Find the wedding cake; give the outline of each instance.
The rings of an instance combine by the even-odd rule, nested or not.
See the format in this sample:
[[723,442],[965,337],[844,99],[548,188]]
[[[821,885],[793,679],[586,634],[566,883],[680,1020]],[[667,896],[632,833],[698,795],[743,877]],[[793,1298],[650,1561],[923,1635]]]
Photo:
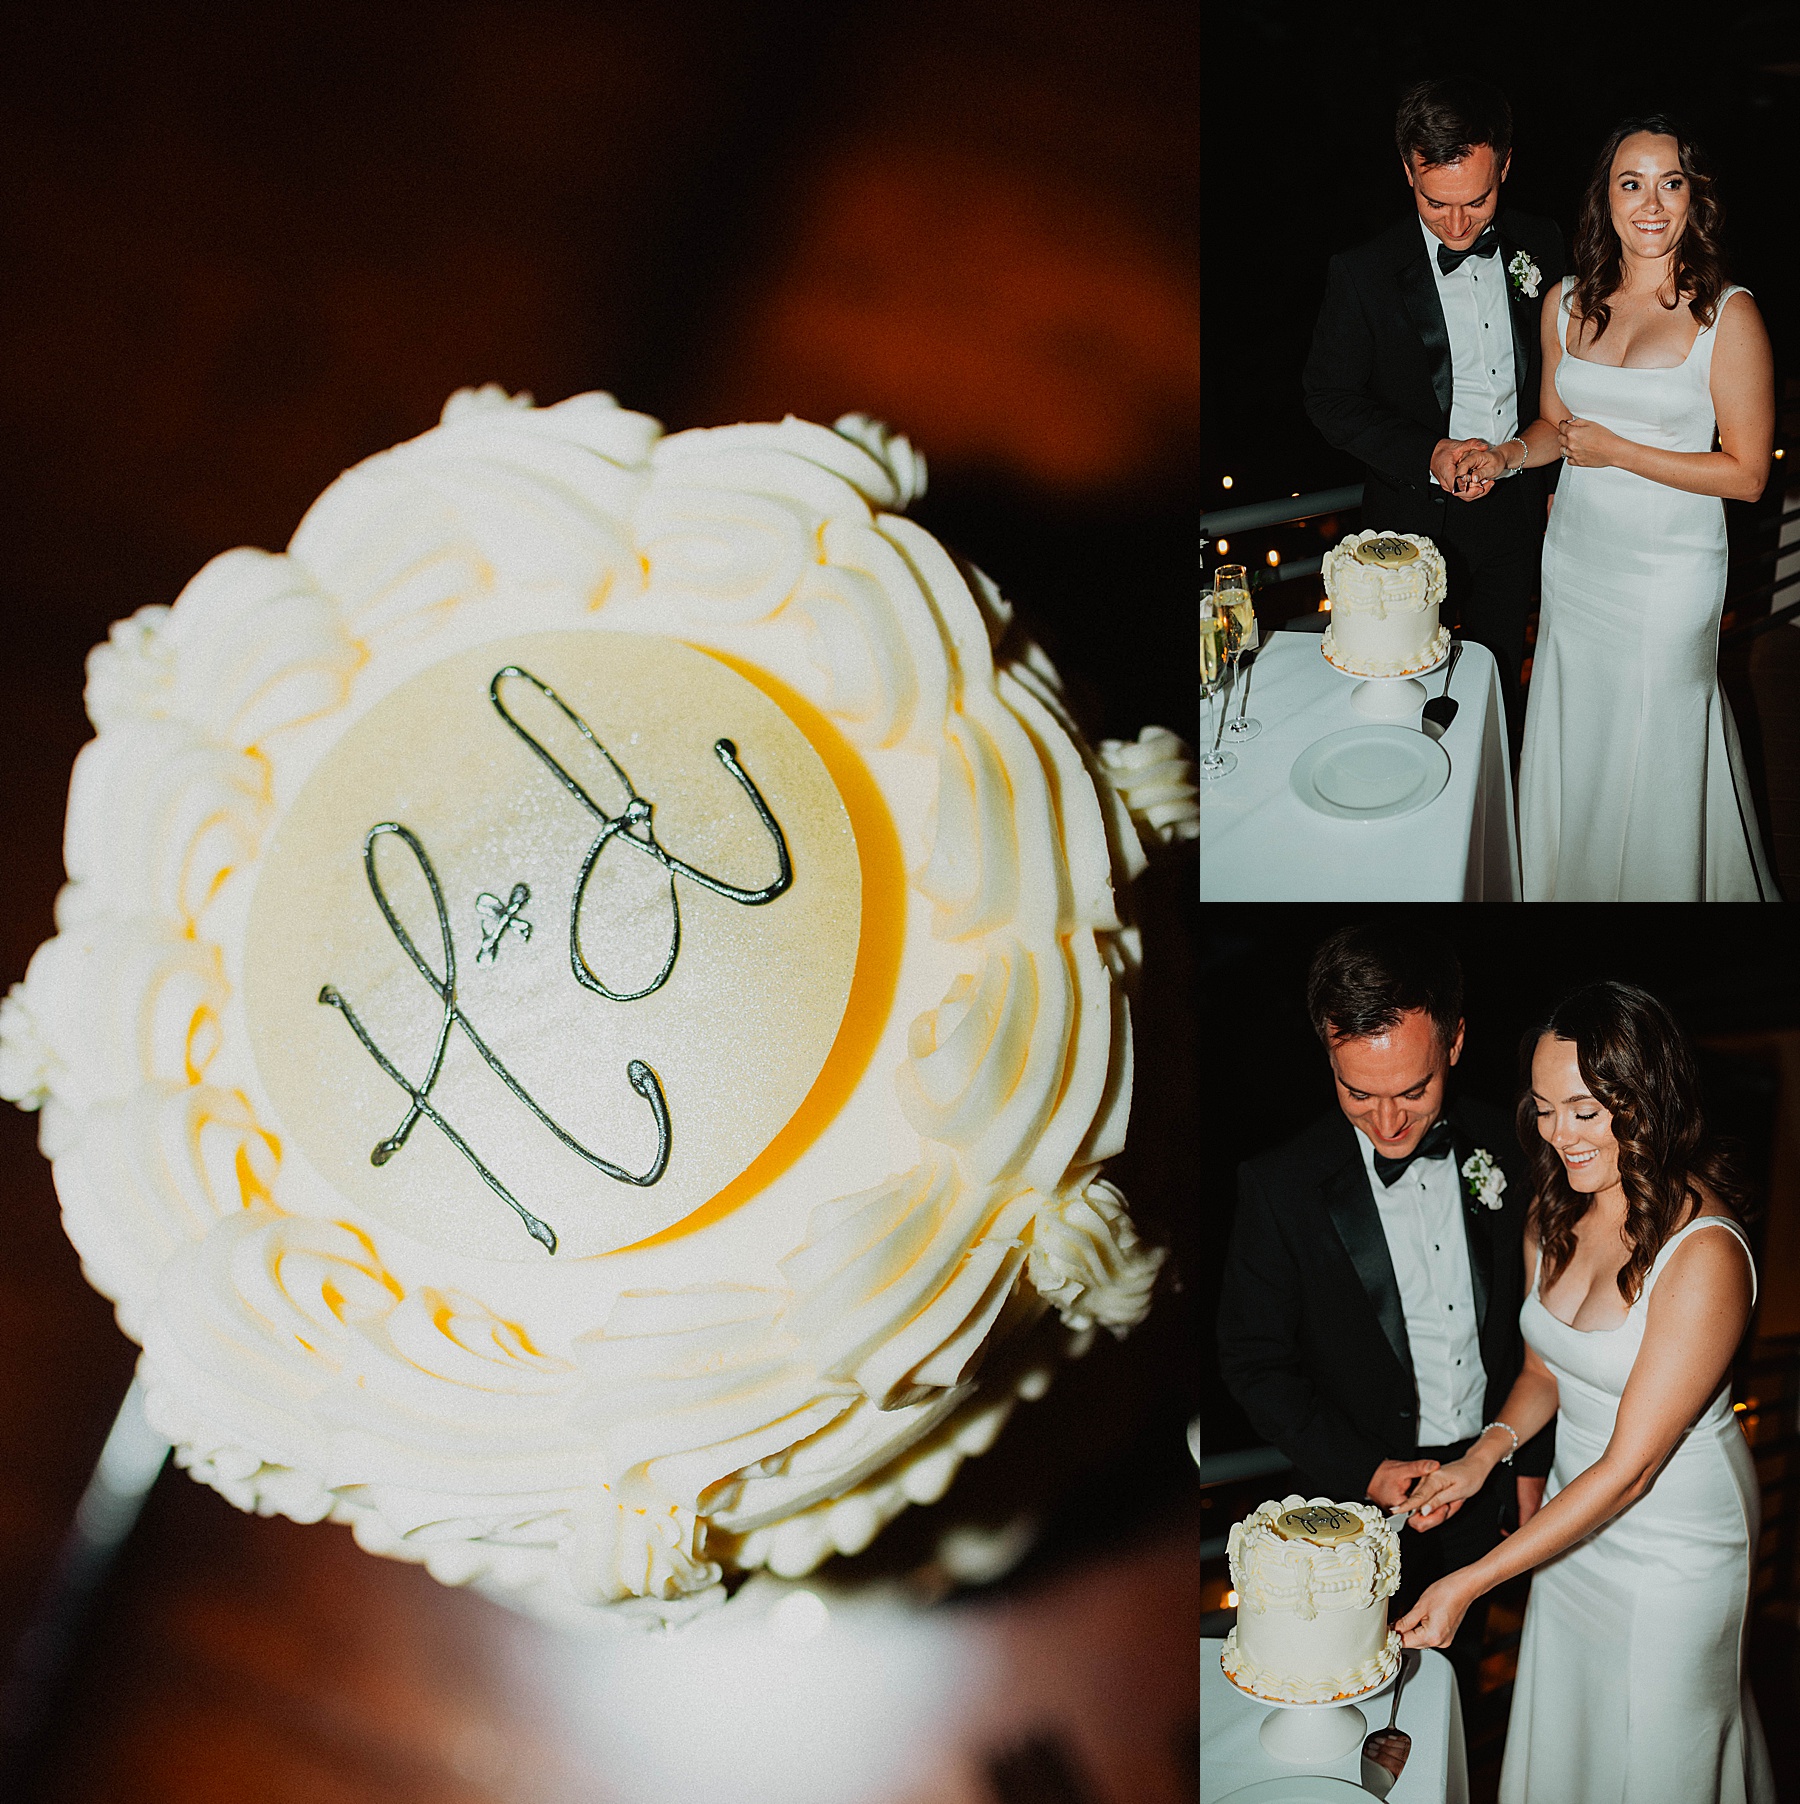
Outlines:
[[1292,1496],[1264,1504],[1228,1532],[1228,1558],[1239,1613],[1221,1654],[1224,1671],[1243,1691],[1274,1701],[1309,1704],[1358,1695],[1390,1678],[1397,1669],[1401,1639],[1387,1625],[1387,1600],[1399,1585],[1400,1541],[1392,1522],[1375,1506]]
[[1361,532],[1349,535],[1323,557],[1322,572],[1332,618],[1321,645],[1327,661],[1349,674],[1370,677],[1405,676],[1433,667],[1448,649],[1449,635],[1438,615],[1445,595],[1445,569],[1441,555],[1430,539],[1412,534]]
[[1099,1327],[1122,1334],[1145,1314],[1161,1253],[1141,1244],[1103,1166],[1124,1141],[1133,1070],[1127,995],[1139,958],[1127,899],[1150,842],[1189,834],[1193,774],[1161,742],[1085,747],[1049,667],[991,583],[904,516],[924,473],[908,442],[861,416],[677,433],[594,393],[543,409],[492,388],[453,396],[437,429],[348,471],[312,507],[283,556],[238,549],[209,563],[171,607],[145,607],[91,654],[86,701],[97,734],[75,763],[57,927],[0,1011],[0,1093],[40,1114],[69,1235],[141,1353],[147,1412],[183,1465],[242,1509],[350,1524],[361,1545],[552,1616],[670,1622],[720,1603],[735,1573],[795,1574],[864,1545],[907,1503],[929,1501]]

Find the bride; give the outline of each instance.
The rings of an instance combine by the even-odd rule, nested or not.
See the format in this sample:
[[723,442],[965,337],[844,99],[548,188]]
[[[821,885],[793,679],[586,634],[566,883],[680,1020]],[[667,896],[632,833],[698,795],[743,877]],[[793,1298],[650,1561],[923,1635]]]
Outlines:
[[1543,1506],[1487,1556],[1435,1582],[1397,1626],[1408,1647],[1447,1647],[1470,1603],[1507,1579],[1536,1568],[1525,1619],[1500,1791],[1501,1804],[1774,1804],[1773,1775],[1744,1667],[1746,1620],[1760,1512],[1753,1461],[1730,1404],[1729,1368],[1754,1304],[1755,1278],[1738,1216],[1745,1192],[1730,1160],[1703,1136],[1693,1059],[1672,1016],[1644,991],[1609,981],[1576,991],[1525,1044],[1529,1087],[1519,1106],[1519,1134],[1533,1149],[1534,1195],[1525,1236],[1524,1367],[1502,1410],[1462,1458],[1425,1477],[1411,1496],[1420,1527],[1442,1522],[1480,1489],[1495,1465],[1556,1417],[1556,1455]]
[[1541,612],[1519,772],[1521,859],[1526,900],[1779,900],[1758,836],[1733,720],[1715,674],[1727,555],[1723,500],[1760,497],[1770,469],[1775,409],[1770,341],[1750,293],[1727,282],[1718,249],[1720,208],[1696,147],[1664,116],[1622,123],[1603,147],[1583,200],[1572,252],[1576,273],[1544,297],[1542,414],[1521,438],[1470,453],[1458,476],[1477,491],[1515,470],[1565,460],[1542,553]]

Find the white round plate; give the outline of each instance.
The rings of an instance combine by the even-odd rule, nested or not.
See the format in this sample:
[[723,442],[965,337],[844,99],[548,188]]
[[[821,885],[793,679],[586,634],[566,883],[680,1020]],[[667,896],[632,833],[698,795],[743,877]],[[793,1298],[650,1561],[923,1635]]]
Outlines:
[[1306,748],[1291,767],[1290,784],[1302,804],[1333,819],[1367,821],[1394,819],[1424,808],[1442,792],[1450,775],[1450,761],[1441,744],[1413,728],[1385,725],[1351,727],[1327,735]]
[[1370,1793],[1349,1781],[1323,1775],[1296,1774],[1257,1782],[1217,1799],[1214,1804],[1345,1804],[1352,1798],[1369,1799]]

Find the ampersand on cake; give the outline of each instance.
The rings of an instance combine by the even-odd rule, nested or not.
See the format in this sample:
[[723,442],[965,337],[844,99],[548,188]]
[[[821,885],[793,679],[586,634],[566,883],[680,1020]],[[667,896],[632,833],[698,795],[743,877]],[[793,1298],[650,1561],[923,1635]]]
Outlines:
[[788,1577],[863,1546],[906,1504],[933,1500],[1065,1355],[1143,1318],[1162,1254],[1141,1243],[1103,1164],[1123,1146],[1131,1089],[1132,880],[1193,811],[1172,750],[1140,797],[1080,739],[1051,668],[990,582],[904,515],[925,474],[907,441],[859,415],[675,434],[595,393],[542,409],[492,388],[453,395],[438,427],[347,472],[313,505],[284,555],[238,549],[206,566],[171,607],[145,607],[90,655],[87,706],[97,733],[75,764],[57,928],[0,1010],[0,1094],[38,1110],[70,1239],[135,1341],[147,1414],[185,1467],[243,1509],[350,1524],[360,1544],[554,1617],[670,1623],[721,1603],[734,1576],[762,1567]]
[[1323,557],[1322,572],[1332,618],[1321,645],[1325,659],[1348,674],[1364,677],[1406,677],[1433,668],[1448,650],[1449,631],[1440,624],[1439,612],[1447,590],[1443,558],[1431,540],[1419,535],[1364,531],[1347,536]]
[[1220,1659],[1224,1672],[1241,1690],[1275,1703],[1324,1703],[1358,1696],[1386,1682],[1398,1668],[1401,1640],[1387,1623],[1388,1602],[1399,1584],[1400,1542],[1392,1522],[1375,1506],[1293,1496],[1264,1504],[1230,1529],[1227,1552],[1239,1612]]

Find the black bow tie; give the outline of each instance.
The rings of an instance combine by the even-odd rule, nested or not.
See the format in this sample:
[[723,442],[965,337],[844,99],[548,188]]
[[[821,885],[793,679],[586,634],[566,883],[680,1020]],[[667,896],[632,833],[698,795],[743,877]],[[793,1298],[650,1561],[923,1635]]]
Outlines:
[[1445,276],[1453,273],[1470,257],[1488,258],[1497,254],[1499,243],[1496,229],[1491,223],[1468,249],[1457,251],[1440,242],[1436,249],[1436,257],[1439,269]]
[[1385,1187],[1391,1187],[1408,1168],[1413,1161],[1419,1159],[1440,1159],[1452,1153],[1452,1131],[1448,1122],[1441,1118],[1425,1134],[1411,1153],[1399,1158],[1390,1158],[1375,1152],[1374,1157],[1375,1169]]

